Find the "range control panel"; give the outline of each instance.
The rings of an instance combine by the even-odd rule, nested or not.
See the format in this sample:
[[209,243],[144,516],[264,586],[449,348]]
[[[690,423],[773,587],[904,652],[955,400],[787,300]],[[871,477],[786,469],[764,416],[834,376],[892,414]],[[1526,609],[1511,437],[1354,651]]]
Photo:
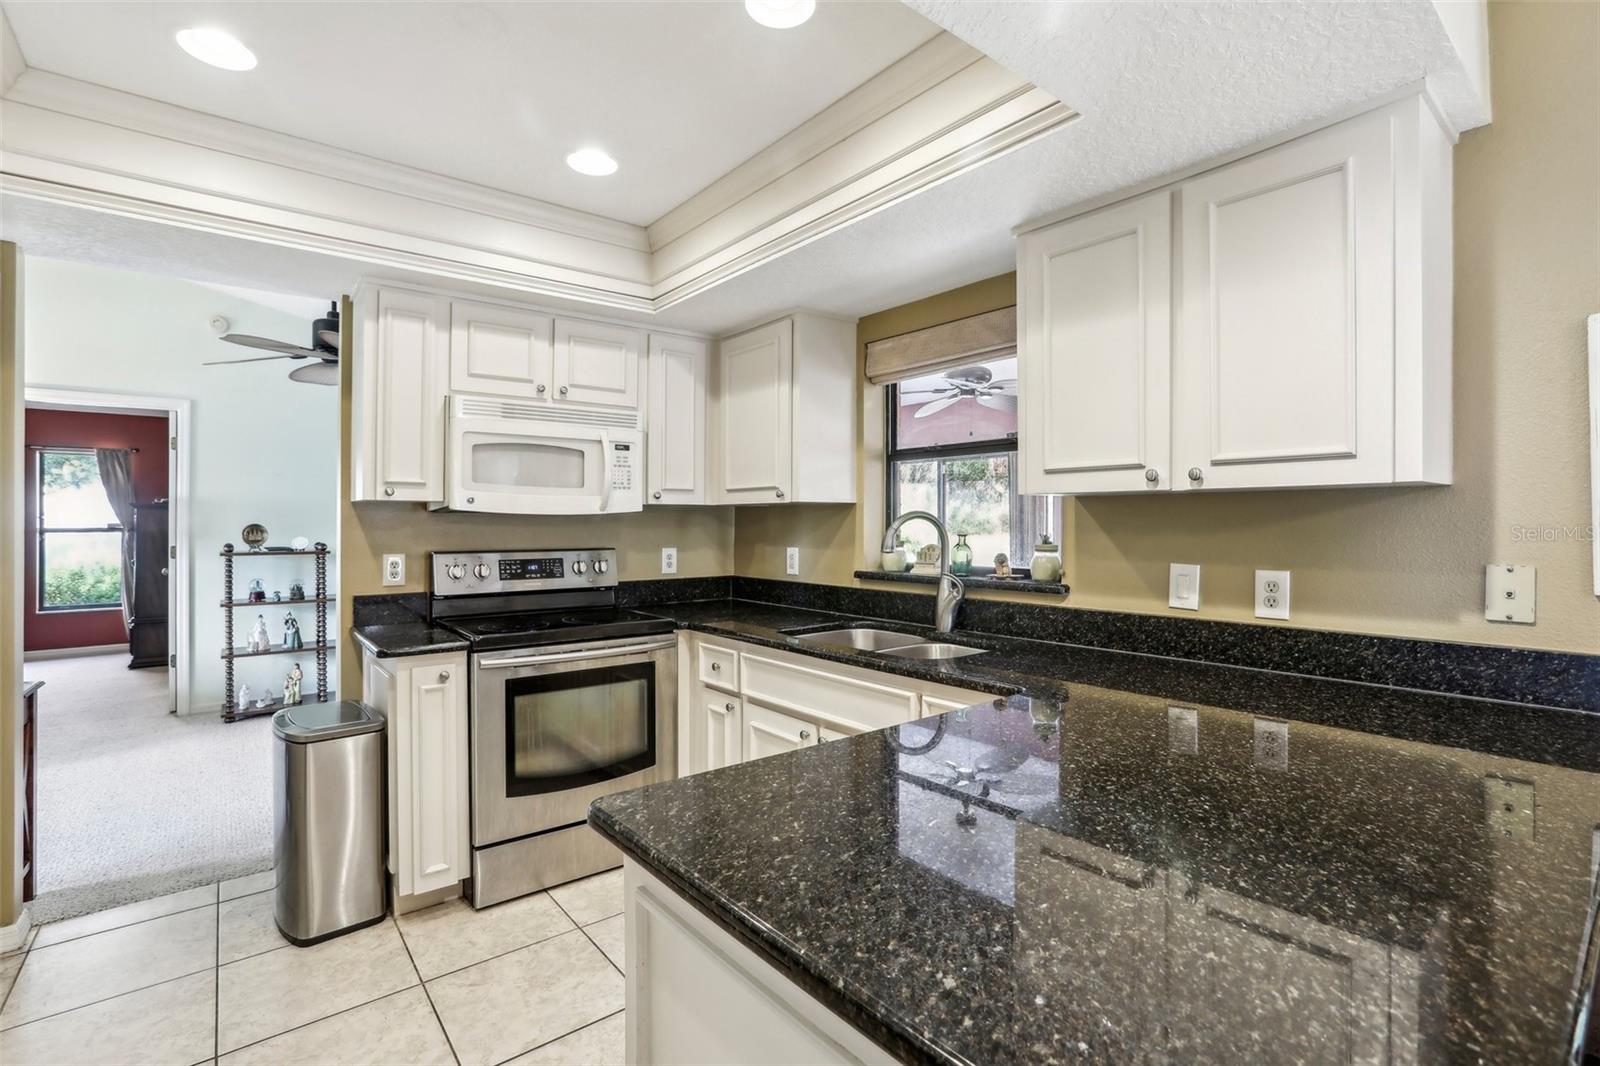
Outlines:
[[497,594],[568,589],[608,588],[617,585],[615,549],[602,548],[476,552],[431,552],[430,581],[433,596]]

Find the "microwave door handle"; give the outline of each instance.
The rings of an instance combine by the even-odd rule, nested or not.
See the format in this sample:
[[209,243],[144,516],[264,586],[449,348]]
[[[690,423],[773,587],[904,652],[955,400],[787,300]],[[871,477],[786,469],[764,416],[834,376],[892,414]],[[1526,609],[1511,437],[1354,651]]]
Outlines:
[[602,430],[600,434],[600,440],[602,452],[602,495],[599,509],[602,513],[608,510],[612,491],[612,474],[611,465],[612,459],[610,438],[608,433]]
[[587,660],[608,659],[648,652],[663,650],[674,646],[677,642],[673,639],[626,645],[536,655],[514,656],[497,659],[479,659],[476,666],[481,670],[502,669],[541,664]]

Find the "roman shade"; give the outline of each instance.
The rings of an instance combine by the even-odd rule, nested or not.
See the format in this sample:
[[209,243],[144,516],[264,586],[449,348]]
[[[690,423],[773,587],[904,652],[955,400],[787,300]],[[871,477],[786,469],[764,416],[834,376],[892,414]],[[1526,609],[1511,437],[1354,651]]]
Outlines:
[[1015,351],[1017,340],[1016,308],[1011,306],[869,343],[866,349],[866,377],[871,384],[882,385],[971,363],[1003,357]]

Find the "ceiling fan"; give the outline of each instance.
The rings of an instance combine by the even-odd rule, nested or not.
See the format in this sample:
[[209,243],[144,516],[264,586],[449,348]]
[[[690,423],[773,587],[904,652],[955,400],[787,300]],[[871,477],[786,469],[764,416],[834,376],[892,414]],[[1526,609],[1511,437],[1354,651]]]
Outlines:
[[235,333],[224,334],[220,339],[229,343],[279,353],[261,357],[206,362],[202,365],[230,365],[279,359],[318,360],[308,365],[296,368],[290,372],[289,378],[297,382],[336,386],[339,382],[340,328],[338,304],[333,302],[327,315],[314,321],[312,329],[312,346],[308,348],[274,339]]
[[994,379],[990,369],[980,364],[949,370],[944,376],[946,384],[934,389],[900,392],[901,400],[910,400],[914,397],[938,397],[922,404],[913,417],[919,419],[932,415],[968,397],[974,398],[981,405],[992,409],[1013,412],[1018,409],[1016,378]]

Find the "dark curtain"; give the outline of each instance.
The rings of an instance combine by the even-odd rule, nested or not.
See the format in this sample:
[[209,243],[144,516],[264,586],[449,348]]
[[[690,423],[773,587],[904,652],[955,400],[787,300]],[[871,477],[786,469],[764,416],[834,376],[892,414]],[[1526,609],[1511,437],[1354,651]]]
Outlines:
[[122,612],[125,627],[130,624],[133,605],[133,547],[132,528],[134,520],[134,489],[131,473],[131,451],[124,449],[95,449],[100,477],[111,508],[123,529],[121,540],[121,572]]

